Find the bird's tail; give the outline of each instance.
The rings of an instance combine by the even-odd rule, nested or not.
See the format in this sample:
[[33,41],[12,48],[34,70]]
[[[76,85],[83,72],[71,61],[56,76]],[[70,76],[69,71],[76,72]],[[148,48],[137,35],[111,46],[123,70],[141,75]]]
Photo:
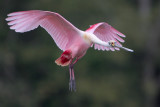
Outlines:
[[60,57],[56,60],[55,61],[55,62],[57,65],[66,66],[70,64],[72,60],[72,51],[71,50],[68,50],[64,51]]

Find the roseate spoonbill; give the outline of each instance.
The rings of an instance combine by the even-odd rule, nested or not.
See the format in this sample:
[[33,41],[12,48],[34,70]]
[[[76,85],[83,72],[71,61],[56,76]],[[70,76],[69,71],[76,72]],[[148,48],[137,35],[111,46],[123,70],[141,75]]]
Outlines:
[[125,50],[128,51],[133,52],[133,50],[124,47],[119,43],[125,41],[120,37],[125,37],[125,35],[121,33],[105,22],[98,23],[91,26],[90,27],[90,28],[85,31],[80,30],[73,25],[59,14],[54,12],[37,10],[31,10],[29,11],[25,11],[15,12],[8,14],[8,18],[5,19],[10,22],[8,22],[8,25],[12,26],[9,28],[12,29],[16,31],[21,33],[29,31],[34,29],[38,27],[39,26],[43,27],[51,36],[55,42],[56,44],[63,52],[60,57],[56,60],[55,61],[56,64],[62,66],[68,66],[69,64],[69,72],[70,76],[69,83],[69,90],[77,91],[76,90],[75,79],[73,67],[76,62],[85,55],[86,52],[89,47],[93,47],[94,44],[94,48],[100,50],[107,51],[111,50],[112,51],[119,50],[120,48]]

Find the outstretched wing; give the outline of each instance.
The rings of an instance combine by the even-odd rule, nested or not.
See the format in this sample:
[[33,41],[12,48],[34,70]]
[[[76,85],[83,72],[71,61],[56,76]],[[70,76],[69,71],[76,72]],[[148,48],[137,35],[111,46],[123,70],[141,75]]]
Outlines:
[[[115,40],[118,44],[118,45],[123,46],[119,43],[121,42],[123,42],[125,41],[121,38],[120,39],[120,35],[122,37],[124,37],[126,36],[115,29],[110,25],[104,22],[100,22],[102,23],[98,23],[93,25],[88,29],[85,31],[87,32],[95,34],[97,37],[103,41],[107,42],[111,40]],[[110,50],[114,51],[115,50],[119,50],[119,48],[115,47],[117,48],[110,48],[96,44],[94,44],[94,48],[100,50],[108,50],[106,51]]]
[[58,13],[46,11],[36,10],[29,10],[31,11],[26,11],[16,12],[8,14],[9,17],[5,19],[8,21],[11,21],[7,24],[11,26],[10,29],[12,29],[16,31],[17,32],[21,32],[21,33],[29,31],[34,29],[38,27],[39,25],[45,29],[51,36],[56,43],[59,48],[63,51],[71,46],[75,39],[81,39],[80,36],[80,30],[78,29],[74,26],[68,21],[60,15]]

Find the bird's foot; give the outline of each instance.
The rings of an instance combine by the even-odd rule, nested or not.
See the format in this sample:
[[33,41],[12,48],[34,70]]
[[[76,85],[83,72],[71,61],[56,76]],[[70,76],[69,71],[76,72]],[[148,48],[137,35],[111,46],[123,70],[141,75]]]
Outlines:
[[69,67],[70,80],[69,81],[69,90],[72,91],[72,89],[75,93],[76,89],[76,84],[75,79],[74,72],[73,68],[74,64],[70,64]]
[[76,92],[76,84],[75,79],[71,79],[69,82],[69,90],[72,91]]

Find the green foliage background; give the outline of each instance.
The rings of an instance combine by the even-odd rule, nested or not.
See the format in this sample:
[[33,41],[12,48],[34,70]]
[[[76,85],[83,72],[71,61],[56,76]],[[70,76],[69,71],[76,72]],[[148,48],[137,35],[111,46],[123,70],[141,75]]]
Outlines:
[[[146,88],[144,80],[145,74],[144,65],[145,67],[145,56],[147,52],[147,43],[150,42],[146,33],[151,31],[145,29],[139,8],[139,4],[138,0],[1,0],[0,3],[0,106],[3,107],[77,107],[144,107],[146,97],[152,95],[155,91],[155,89],[160,89],[152,87],[152,82],[147,83],[148,88]],[[106,22],[126,35],[124,46],[128,47],[136,51],[133,54],[122,50],[114,52],[108,51],[98,51],[91,48],[87,51],[87,54],[74,66],[77,86],[77,92],[69,92],[68,87],[69,78],[68,67],[63,67],[57,66],[54,62],[60,55],[62,52],[58,48],[47,32],[43,29],[39,27],[39,28],[33,31],[25,33],[16,33],[10,30],[5,19],[8,13],[19,11],[23,11],[26,10],[42,10],[58,12],[73,24],[80,29],[85,30],[91,25],[100,22]],[[146,22],[153,24],[155,19],[158,15],[158,0],[152,0],[151,14]],[[158,56],[155,58],[156,72],[159,72],[160,61]],[[159,49],[155,52],[159,54]]]

